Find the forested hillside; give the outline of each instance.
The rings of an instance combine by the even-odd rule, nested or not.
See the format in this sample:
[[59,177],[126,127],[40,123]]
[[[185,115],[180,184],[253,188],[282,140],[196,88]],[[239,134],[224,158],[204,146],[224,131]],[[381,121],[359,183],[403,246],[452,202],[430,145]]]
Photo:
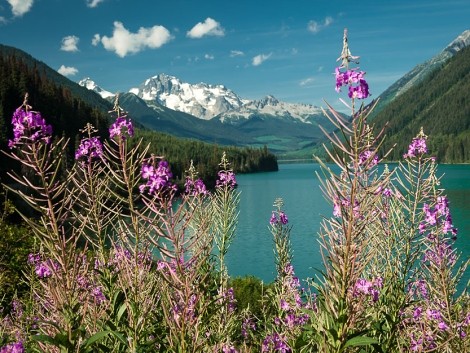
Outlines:
[[175,179],[180,182],[184,180],[185,172],[188,168],[191,160],[198,171],[200,177],[210,186],[214,186],[217,177],[217,173],[223,152],[226,152],[227,157],[234,171],[240,173],[244,173],[266,171],[278,171],[277,158],[265,148],[245,148],[225,146],[210,144],[195,140],[186,139],[182,139],[166,134],[145,130],[136,130],[136,138],[132,141],[138,141],[141,137],[143,140],[143,146],[150,142],[151,146],[150,152],[158,156],[163,156],[170,162],[170,166]]
[[414,86],[387,105],[373,120],[378,130],[388,121],[387,138],[383,148],[387,149],[396,143],[397,146],[389,159],[398,160],[405,153],[411,140],[423,126],[425,134],[429,136],[428,145],[431,154],[437,157],[439,162],[448,163],[470,163],[470,48],[466,48],[447,61],[443,66],[435,70],[424,80]]

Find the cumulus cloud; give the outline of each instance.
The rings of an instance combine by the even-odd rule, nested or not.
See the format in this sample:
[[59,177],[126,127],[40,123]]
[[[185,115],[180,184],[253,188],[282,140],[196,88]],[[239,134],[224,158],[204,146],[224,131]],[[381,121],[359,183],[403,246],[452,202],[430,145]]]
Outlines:
[[96,33],[91,43],[95,43],[96,46],[100,40],[106,50],[115,52],[118,56],[123,57],[129,54],[137,53],[147,48],[155,49],[160,47],[172,39],[170,32],[165,27],[158,25],[148,28],[140,27],[137,33],[132,33],[124,27],[124,25],[120,22],[116,21],[114,24],[114,28],[112,37],[102,36]]
[[208,60],[212,60],[214,59],[214,55],[209,54],[205,54],[204,57],[204,58]]
[[67,67],[63,65],[62,64],[58,70],[58,71],[61,75],[68,76],[72,76],[77,74],[79,70],[74,67]]
[[237,50],[231,50],[230,55],[230,57],[243,56],[245,55],[243,51]]
[[271,57],[272,53],[268,54],[260,54],[254,57],[253,57],[252,61],[252,65],[254,66],[258,66],[262,64],[265,61]]
[[12,9],[12,12],[14,16],[21,16],[28,12],[31,8],[33,4],[34,0],[7,0],[7,1],[10,5]]
[[333,18],[328,16],[322,21],[324,22],[319,22],[312,20],[308,22],[307,28],[310,32],[314,33],[318,33],[320,31],[324,28],[327,27],[333,23]]
[[101,41],[101,36],[99,34],[95,34],[93,38],[92,39],[92,44],[93,46],[97,46]]
[[78,51],[78,46],[79,39],[77,36],[71,35],[69,36],[67,36],[62,39],[62,44],[60,49],[63,51],[71,52],[75,52]]
[[95,8],[96,7],[105,0],[86,0],[86,5],[91,8]]
[[220,24],[220,23],[211,18],[208,17],[204,22],[200,22],[195,25],[191,30],[187,32],[187,36],[191,38],[201,38],[204,36],[224,36],[225,32],[224,28]]

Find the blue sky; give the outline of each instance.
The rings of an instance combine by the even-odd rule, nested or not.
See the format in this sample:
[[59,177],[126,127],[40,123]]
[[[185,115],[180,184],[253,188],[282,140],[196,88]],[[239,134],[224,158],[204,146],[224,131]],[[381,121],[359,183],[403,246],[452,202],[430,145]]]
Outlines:
[[223,84],[244,98],[259,99],[269,93],[286,102],[305,103],[324,106],[323,98],[335,106],[340,96],[335,92],[333,74],[342,44],[343,29],[348,27],[350,48],[353,55],[360,55],[360,68],[366,71],[371,93],[376,97],[395,81],[411,69],[439,52],[450,42],[465,30],[470,29],[470,0],[392,0],[386,1],[368,0],[358,1],[316,0],[121,0],[0,0],[0,43],[13,46],[23,50],[75,81],[89,76],[100,86],[112,92],[125,91],[140,84],[146,79],[159,73],[169,74],[191,83],[205,82],[213,84]]

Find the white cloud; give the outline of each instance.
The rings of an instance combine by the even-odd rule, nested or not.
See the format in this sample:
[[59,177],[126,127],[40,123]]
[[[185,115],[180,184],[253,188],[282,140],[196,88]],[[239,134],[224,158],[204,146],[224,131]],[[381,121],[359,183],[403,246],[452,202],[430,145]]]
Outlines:
[[328,16],[322,21],[324,22],[319,22],[312,20],[308,22],[307,28],[310,32],[315,33],[317,33],[324,28],[327,27],[333,23],[333,18],[329,16]]
[[243,51],[237,50],[231,50],[230,55],[230,57],[243,56],[245,55]]
[[62,39],[62,44],[60,49],[63,51],[71,52],[75,52],[78,51],[78,47],[77,47],[79,40],[80,39],[76,36],[72,35],[68,36],[67,36]]
[[224,36],[225,32],[224,28],[221,27],[220,23],[211,18],[208,17],[204,22],[200,22],[195,25],[191,30],[187,32],[187,36],[191,38],[201,38],[206,35],[219,36]]
[[95,8],[96,7],[105,0],[86,0],[86,5],[91,8]]
[[93,38],[92,39],[92,44],[93,46],[97,46],[101,41],[101,36],[99,34],[95,34]]
[[204,57],[204,58],[208,60],[212,60],[214,59],[214,55],[209,54],[205,54]]
[[21,16],[28,12],[31,8],[33,4],[34,0],[7,0],[7,2],[11,5],[12,9],[12,12],[14,16]]
[[77,74],[79,70],[74,67],[67,67],[63,65],[62,64],[58,70],[59,73],[65,76],[72,76]]
[[254,57],[253,57],[252,61],[252,65],[254,66],[258,66],[262,64],[265,61],[271,57],[272,53],[268,54],[260,54]]
[[324,22],[323,26],[326,27],[333,23],[333,18],[329,16],[327,16],[324,20]]
[[140,27],[137,33],[131,33],[125,28],[121,22],[116,21],[114,24],[113,37],[101,36],[96,33],[92,41],[97,43],[99,39],[106,50],[115,52],[118,56],[123,57],[129,54],[137,53],[147,48],[155,49],[160,47],[172,39],[170,32],[165,27],[158,25],[148,28]]
[[307,77],[309,78],[306,78],[300,81],[299,84],[301,86],[306,86],[314,82],[316,80],[312,77]]

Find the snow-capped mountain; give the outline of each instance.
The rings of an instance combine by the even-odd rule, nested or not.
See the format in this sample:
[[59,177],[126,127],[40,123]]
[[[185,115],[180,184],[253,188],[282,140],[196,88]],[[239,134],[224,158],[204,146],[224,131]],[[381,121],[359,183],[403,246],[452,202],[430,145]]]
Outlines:
[[111,98],[115,96],[116,95],[112,93],[103,89],[99,86],[92,80],[88,77],[83,79],[78,82],[80,86],[82,86],[99,94],[102,98],[107,99]]
[[288,103],[277,100],[274,96],[269,95],[259,100],[245,100],[243,105],[239,108],[230,110],[219,115],[218,117],[221,122],[226,122],[235,123],[243,119],[248,119],[254,116],[266,116],[279,118],[296,120],[301,122],[311,124],[316,119],[323,114],[321,108],[312,105]]
[[239,96],[229,89],[222,85],[213,85],[204,83],[192,84],[180,81],[178,78],[164,74],[159,74],[148,79],[137,88],[133,88],[129,91],[135,94],[145,101],[151,102],[155,101],[171,109],[187,113],[202,119],[208,120],[226,111],[240,108],[243,104],[242,100]]
[[164,74],[159,74],[148,79],[137,88],[129,90],[150,104],[156,102],[171,109],[187,113],[206,120],[216,118],[222,122],[234,124],[254,116],[267,116],[279,118],[294,119],[304,123],[311,123],[314,117],[322,114],[320,108],[310,105],[281,102],[271,95],[259,100],[243,99],[231,90],[222,85],[213,85],[205,83],[192,84],[180,81],[178,78]]

